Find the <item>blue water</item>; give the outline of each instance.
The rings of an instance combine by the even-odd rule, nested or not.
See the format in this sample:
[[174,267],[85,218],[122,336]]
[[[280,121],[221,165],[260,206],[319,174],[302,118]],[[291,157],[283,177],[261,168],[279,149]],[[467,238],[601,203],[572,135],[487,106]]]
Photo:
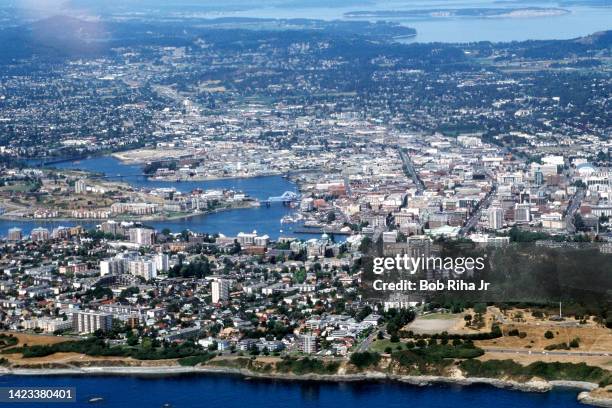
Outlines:
[[503,42],[530,40],[569,39],[591,34],[595,32],[612,29],[612,2],[608,2],[606,7],[586,4],[569,4],[556,0],[424,0],[370,0],[365,2],[356,1],[352,2],[347,1],[340,4],[330,1],[327,6],[318,1],[311,5],[306,1],[292,2],[292,7],[279,7],[272,4],[261,6],[258,2],[256,7],[238,11],[211,12],[208,17],[310,18],[328,20],[346,19],[344,13],[354,11],[409,10],[415,9],[476,8],[519,8],[528,7],[561,8],[571,12],[560,16],[547,16],[524,18],[407,18],[365,17],[359,19],[373,21],[383,20],[394,21],[417,30],[416,37],[409,39],[408,42],[437,42],[456,43],[484,41]]
[[[348,383],[323,383],[246,380],[236,377],[212,375],[191,375],[161,378],[102,376],[0,376],[0,387],[76,387],[76,403],[66,405],[72,407],[106,407],[121,408],[160,407],[166,403],[175,408],[209,407],[222,408],[316,408],[320,407],[365,408],[442,408],[446,407],[461,408],[488,407],[503,408],[564,408],[585,407],[576,401],[577,392],[568,390],[558,390],[547,393],[527,393],[497,389],[486,386],[445,386],[441,385],[422,387],[390,382]],[[39,408],[45,405],[22,403],[15,406]],[[103,401],[94,404],[87,401],[93,397],[103,397]]]
[[297,191],[296,185],[288,180],[278,176],[270,176],[250,178],[241,178],[200,181],[186,181],[176,182],[150,179],[142,175],[142,168],[137,165],[124,164],[119,160],[111,156],[100,156],[77,161],[70,161],[53,164],[53,167],[65,169],[78,169],[101,173],[105,174],[109,180],[126,182],[135,187],[148,189],[173,187],[182,192],[189,192],[198,188],[207,190],[214,189],[230,189],[239,190],[259,199],[266,199],[271,196],[277,196],[286,191]]
[[[189,192],[198,188],[206,190],[215,189],[230,189],[242,191],[250,196],[263,200],[269,197],[282,195],[285,191],[297,191],[297,185],[280,176],[269,176],[263,177],[181,182],[152,180],[142,175],[142,169],[136,165],[127,165],[110,156],[88,158],[77,161],[70,161],[53,164],[55,168],[86,170],[106,174],[109,180],[125,182],[137,188],[151,189],[165,187],[173,187],[182,192]],[[279,203],[273,203],[268,207],[264,206],[226,211],[178,220],[150,222],[145,223],[158,229],[168,228],[174,232],[179,232],[186,229],[196,232],[217,233],[233,236],[240,232],[256,231],[261,234],[267,234],[274,239],[280,236],[297,236],[303,239],[313,238],[310,234],[294,234],[293,230],[300,226],[296,224],[280,224],[281,217],[292,213],[292,209]],[[82,225],[90,229],[101,222],[90,221],[86,222],[70,221],[14,221],[0,220],[0,235],[6,236],[10,227],[21,227],[26,235],[35,227],[42,226],[51,229],[59,225],[67,226]]]

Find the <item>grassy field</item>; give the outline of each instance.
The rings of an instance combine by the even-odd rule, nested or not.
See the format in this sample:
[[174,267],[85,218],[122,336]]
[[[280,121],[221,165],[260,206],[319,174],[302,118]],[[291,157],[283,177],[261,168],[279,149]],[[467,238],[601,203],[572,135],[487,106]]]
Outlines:
[[441,313],[434,313],[430,314],[424,315],[418,317],[418,319],[425,320],[453,320],[458,318],[462,318],[462,314]]
[[16,183],[13,185],[9,185],[0,187],[0,191],[12,192],[19,193],[23,193],[28,192],[36,185],[33,183]]
[[62,337],[47,335],[42,335],[22,333],[8,333],[6,334],[10,334],[19,339],[18,346],[22,346],[26,344],[30,346],[37,345],[56,344],[74,339]]
[[395,350],[400,343],[393,343],[388,339],[383,339],[381,340],[377,339],[371,343],[369,349],[371,351],[377,352],[380,353],[384,353],[385,348],[390,347],[394,350]]
[[[552,344],[567,343],[576,338],[580,339],[578,348],[572,351],[610,352],[612,355],[612,330],[602,327],[591,325],[581,325],[570,327],[566,327],[550,322],[530,322],[528,323],[518,323],[506,324],[502,327],[504,335],[502,338],[479,341],[479,346],[484,347],[515,348],[527,348],[536,351],[544,350],[544,347]],[[518,336],[507,336],[508,333],[512,328],[525,333],[525,337],[521,338]],[[547,340],[544,336],[545,331],[550,331],[554,334],[554,338]]]

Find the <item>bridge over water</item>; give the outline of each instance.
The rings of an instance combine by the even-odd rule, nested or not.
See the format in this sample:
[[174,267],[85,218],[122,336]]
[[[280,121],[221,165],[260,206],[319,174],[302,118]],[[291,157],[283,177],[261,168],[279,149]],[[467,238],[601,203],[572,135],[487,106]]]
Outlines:
[[269,203],[275,202],[290,203],[299,200],[299,196],[297,193],[290,191],[285,191],[282,195],[278,196],[271,196],[264,202]]

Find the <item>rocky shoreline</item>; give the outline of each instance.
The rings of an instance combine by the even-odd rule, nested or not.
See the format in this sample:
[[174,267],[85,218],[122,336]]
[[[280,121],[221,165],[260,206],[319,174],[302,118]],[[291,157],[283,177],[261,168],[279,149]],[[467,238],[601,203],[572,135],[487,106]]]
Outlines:
[[474,377],[460,377],[395,375],[372,371],[354,374],[334,374],[330,375],[314,374],[297,375],[284,373],[280,374],[262,373],[240,368],[203,366],[199,367],[162,366],[160,367],[83,367],[48,369],[20,369],[0,368],[0,375],[17,375],[22,376],[40,375],[44,376],[73,375],[134,376],[162,377],[169,376],[199,374],[213,374],[241,376],[245,379],[259,379],[293,381],[347,382],[370,381],[396,381],[416,386],[427,386],[435,384],[451,384],[464,386],[477,385],[487,385],[499,388],[528,392],[547,392],[555,388],[569,388],[583,391],[576,398],[582,403],[595,406],[606,407],[612,407],[612,399],[590,394],[599,386],[594,383],[579,381],[555,381],[533,380],[522,382],[511,380]]

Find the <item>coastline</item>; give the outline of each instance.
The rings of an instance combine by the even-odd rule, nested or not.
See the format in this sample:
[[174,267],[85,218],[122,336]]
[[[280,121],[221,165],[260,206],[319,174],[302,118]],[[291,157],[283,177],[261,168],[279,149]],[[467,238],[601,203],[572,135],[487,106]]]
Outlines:
[[[262,177],[281,176],[288,174],[300,173],[311,169],[297,169],[284,172],[277,170],[271,170],[266,172],[252,173],[246,173],[227,175],[209,175],[188,177],[184,177],[177,175],[157,176],[154,174],[144,175],[148,178],[152,180],[170,182],[188,182],[211,181],[256,178]],[[133,166],[137,166],[141,167],[147,164],[151,160],[130,157],[125,155],[125,152],[129,152],[129,150],[122,152],[116,152],[109,155],[123,164]]]
[[439,384],[467,386],[478,385],[488,385],[496,388],[527,392],[546,392],[556,389],[573,389],[581,391],[577,396],[577,400],[584,404],[603,407],[612,407],[612,398],[607,398],[591,395],[591,391],[598,389],[598,384],[581,381],[558,381],[532,380],[525,382],[521,382],[513,380],[478,377],[415,376],[407,375],[397,375],[371,371],[353,374],[310,374],[298,375],[290,373],[275,374],[255,372],[247,369],[239,368],[204,366],[197,367],[169,366],[147,367],[124,367],[92,366],[86,367],[43,369],[22,369],[0,368],[0,376],[6,375],[25,376],[52,376],[73,375],[96,376],[125,376],[164,377],[186,375],[230,375],[239,376],[246,380],[252,379],[315,382],[354,382],[377,381],[395,381],[421,387]]
[[121,222],[143,222],[150,221],[154,222],[180,220],[189,219],[195,217],[209,215],[229,211],[243,209],[256,208],[260,206],[259,201],[251,201],[258,204],[253,204],[241,206],[225,207],[198,212],[189,213],[171,216],[152,217],[148,216],[134,217],[119,217],[97,218],[78,218],[68,217],[46,218],[34,218],[0,215],[0,220],[22,222],[38,222],[42,223],[49,222],[104,222],[109,220],[113,220]]

